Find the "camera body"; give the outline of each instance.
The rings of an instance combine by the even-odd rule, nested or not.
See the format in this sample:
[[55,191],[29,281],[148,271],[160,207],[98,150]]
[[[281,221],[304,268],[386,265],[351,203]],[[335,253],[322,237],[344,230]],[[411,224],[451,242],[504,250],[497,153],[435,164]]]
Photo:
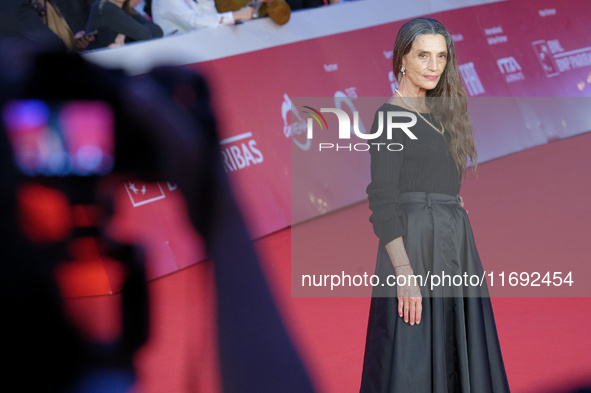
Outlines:
[[[137,244],[122,244],[108,236],[105,226],[113,212],[110,200],[102,185],[111,177],[121,185],[124,178],[138,178],[148,182],[166,179],[166,146],[157,139],[162,132],[163,115],[152,108],[163,105],[163,111],[175,109],[155,83],[133,78],[118,70],[107,70],[86,62],[80,56],[58,53],[23,53],[2,47],[0,64],[0,142],[4,185],[0,189],[2,216],[2,246],[7,254],[5,258],[7,289],[1,293],[8,306],[10,323],[3,327],[11,341],[6,353],[17,360],[7,374],[21,382],[28,379],[18,377],[30,367],[46,371],[41,383],[44,391],[59,391],[88,372],[113,364],[133,375],[133,355],[147,341],[149,328],[149,308],[144,253]],[[117,264],[123,282],[120,303],[121,333],[112,343],[97,342],[77,331],[65,315],[56,273],[63,265],[84,264],[91,258],[108,260]],[[128,93],[140,85],[148,86],[141,99],[154,104],[148,111]],[[44,315],[44,333],[36,327],[39,315]],[[64,357],[56,362],[54,347],[59,348]],[[26,302],[17,299],[29,297],[33,290],[38,298]],[[29,380],[30,389],[37,388],[35,380]],[[34,361],[20,354],[34,354]]]

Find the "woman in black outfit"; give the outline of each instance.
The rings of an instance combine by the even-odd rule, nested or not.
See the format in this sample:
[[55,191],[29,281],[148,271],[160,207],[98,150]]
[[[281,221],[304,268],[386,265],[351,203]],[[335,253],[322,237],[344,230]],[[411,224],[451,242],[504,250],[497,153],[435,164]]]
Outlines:
[[92,4],[88,21],[86,28],[86,32],[92,32],[98,30],[95,41],[88,46],[88,49],[95,49],[109,46],[110,47],[120,46],[129,41],[139,41],[162,37],[163,33],[160,27],[142,16],[133,9],[140,0],[100,0]]
[[[396,286],[375,286],[371,303],[361,387],[361,393],[394,393],[509,392],[508,385],[486,283],[449,281],[434,287],[436,276],[482,276],[483,272],[466,211],[459,196],[460,186],[470,159],[476,171],[476,149],[467,113],[466,96],[458,71],[451,34],[437,21],[429,18],[418,18],[406,22],[398,32],[393,55],[393,70],[400,84],[396,94],[376,112],[372,133],[378,129],[380,116],[386,126],[386,113],[395,111],[413,115],[418,122],[409,129],[417,139],[395,128],[389,141],[384,131],[378,142],[398,143],[404,147],[399,151],[371,150],[371,182],[367,188],[372,224],[380,240],[376,270],[382,284],[390,277],[396,277]],[[410,118],[400,115],[399,123],[408,123]]]

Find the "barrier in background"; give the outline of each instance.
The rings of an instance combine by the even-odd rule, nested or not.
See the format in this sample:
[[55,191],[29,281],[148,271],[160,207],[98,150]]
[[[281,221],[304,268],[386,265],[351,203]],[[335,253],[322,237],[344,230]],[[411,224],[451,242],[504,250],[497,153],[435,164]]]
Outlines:
[[[591,3],[583,0],[572,0],[559,3],[549,0],[519,0],[496,2],[424,2],[420,4],[385,0],[370,0],[293,13],[288,25],[278,27],[268,20],[257,20],[238,26],[201,31],[87,54],[87,58],[102,65],[123,67],[133,74],[143,73],[163,59],[170,64],[194,68],[207,76],[214,93],[214,101],[222,135],[221,147],[225,166],[254,238],[268,234],[297,222],[361,200],[366,196],[356,186],[368,182],[369,168],[353,168],[349,190],[333,189],[324,171],[314,171],[315,199],[302,197],[304,215],[291,218],[291,148],[300,149],[305,143],[302,123],[306,118],[292,103],[292,97],[327,97],[354,102],[356,97],[390,97],[396,84],[390,65],[395,34],[405,19],[426,14],[440,20],[451,32],[455,40],[460,71],[469,95],[473,97],[510,97],[501,101],[503,116],[498,116],[484,105],[472,108],[471,113],[481,162],[591,129],[591,118],[582,108],[583,100],[529,100],[524,97],[589,97],[591,89],[591,39],[586,30],[586,16],[591,14]],[[145,185],[150,192],[140,195],[128,186],[122,187],[119,203],[120,213],[113,230],[132,236],[141,236],[148,249],[150,278],[156,278],[199,261],[205,256],[197,236],[180,217],[174,184]],[[94,278],[109,283],[109,273]],[[325,201],[328,205],[318,210],[318,199]],[[102,290],[83,294],[99,294]]]

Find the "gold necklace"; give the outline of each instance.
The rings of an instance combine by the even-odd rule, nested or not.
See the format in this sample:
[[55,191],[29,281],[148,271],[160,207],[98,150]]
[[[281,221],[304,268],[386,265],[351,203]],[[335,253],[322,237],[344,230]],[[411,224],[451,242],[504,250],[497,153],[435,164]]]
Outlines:
[[395,91],[402,99],[405,104],[410,107],[416,112],[418,116],[435,130],[442,135],[444,134],[445,130],[443,125],[444,124],[440,122],[440,124],[442,128],[442,131],[437,128],[430,122],[424,117],[421,114],[418,110],[414,108],[411,104],[407,102],[398,89],[395,89]]

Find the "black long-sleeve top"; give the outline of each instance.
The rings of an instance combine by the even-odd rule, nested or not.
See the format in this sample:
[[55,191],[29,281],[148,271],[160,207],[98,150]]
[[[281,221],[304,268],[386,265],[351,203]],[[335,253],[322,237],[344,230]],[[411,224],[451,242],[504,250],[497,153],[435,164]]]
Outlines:
[[[375,133],[378,128],[378,116],[382,116],[384,129],[381,136],[374,143],[385,143],[379,150],[373,146],[370,150],[371,156],[371,182],[366,189],[372,214],[370,218],[374,231],[384,245],[397,238],[406,234],[406,220],[398,200],[400,193],[416,191],[459,195],[461,183],[461,176],[448,150],[449,136],[447,132],[441,135],[417,115],[417,123],[408,129],[419,139],[413,140],[399,128],[392,130],[392,139],[388,140],[386,135],[387,123],[386,111],[396,111],[413,112],[398,106],[386,103],[380,107],[375,116],[371,132]],[[391,151],[384,147],[392,142],[404,145],[402,151]],[[433,124],[439,128],[439,124],[434,122],[429,114],[420,113]],[[395,117],[402,123],[407,123],[411,120],[406,117]],[[399,145],[392,145],[391,150],[399,149]]]
[[94,41],[89,44],[88,49],[95,49],[105,47],[113,43],[118,34],[122,34],[132,41],[139,41],[162,37],[163,35],[162,29],[157,25],[138,14],[135,16],[131,16],[118,6],[108,1],[98,1],[92,4],[88,21],[85,32],[99,31]]

